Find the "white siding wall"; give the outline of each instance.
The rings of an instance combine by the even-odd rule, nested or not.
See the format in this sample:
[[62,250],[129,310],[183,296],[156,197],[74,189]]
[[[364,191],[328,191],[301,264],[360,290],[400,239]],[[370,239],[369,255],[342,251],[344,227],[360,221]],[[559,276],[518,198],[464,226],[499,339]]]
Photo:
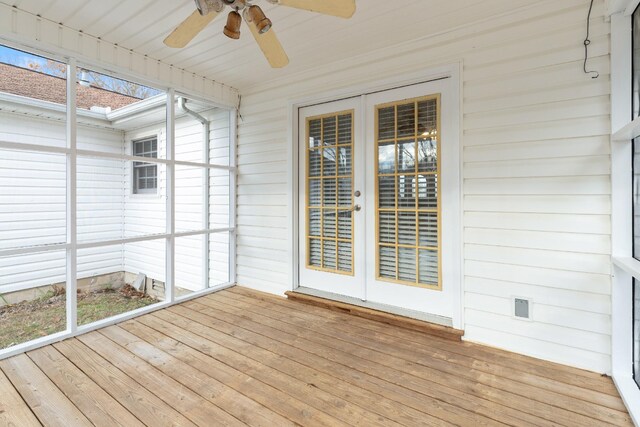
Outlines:
[[[0,249],[43,244],[64,243],[66,239],[66,161],[64,155],[0,150]],[[79,242],[108,240],[165,232],[166,168],[159,164],[159,190],[157,195],[132,195],[132,162],[109,159],[86,158],[78,158],[78,238]],[[165,240],[79,250],[78,277],[82,278],[122,271],[134,273],[142,272],[154,279],[165,281]],[[0,293],[65,281],[65,257],[63,252],[57,253],[29,255],[0,259]],[[0,112],[0,140],[65,147],[65,121]],[[78,148],[114,153],[131,153],[131,140],[158,134],[160,156],[165,157],[165,135],[164,122],[130,132],[78,125]],[[177,229],[183,231],[203,228],[203,170],[179,168],[176,186]],[[202,289],[202,236],[178,239],[176,253],[178,286],[193,290]],[[176,150],[180,160],[202,162],[202,128],[200,123],[188,118],[180,118],[176,124]],[[211,121],[211,162],[229,165],[229,112],[215,109],[202,114]],[[211,202],[210,219],[212,228],[228,226],[229,213],[228,190],[229,179],[227,171],[212,171],[210,179]],[[228,234],[222,233],[210,236],[210,285],[228,281]]]
[[[239,283],[279,294],[290,288],[290,243],[287,238],[288,220],[287,151],[288,101],[365,83],[456,61],[463,60],[464,256],[464,310],[466,339],[601,372],[610,371],[610,314],[609,86],[609,26],[604,17],[604,1],[596,1],[591,24],[590,66],[601,73],[596,80],[582,73],[583,45],[588,2],[584,0],[540,1],[536,6],[447,33],[410,42],[393,49],[326,66],[243,93],[242,121],[239,126],[239,150],[237,271]],[[511,315],[511,296],[529,297],[534,301],[532,322],[515,320]]]
[[[23,246],[62,243],[66,242],[66,160],[64,155],[2,150],[0,157],[0,248],[5,249]],[[122,233],[121,217],[122,213],[122,167],[113,168],[113,162],[93,159],[82,159],[78,165],[78,238],[82,240],[119,238]],[[0,292],[4,292],[65,281],[65,258],[64,251],[60,253],[29,255],[0,259]],[[56,146],[65,146],[65,122],[0,112],[0,140],[11,142],[28,143]],[[79,254],[78,265],[78,277],[83,278],[122,270],[121,251],[113,248],[100,248]],[[78,143],[80,147],[120,153],[123,145],[122,132],[78,126]]]
[[[122,177],[124,162],[117,160],[93,158],[77,158],[77,218],[78,242],[120,239],[123,235],[122,212],[124,204],[123,183]],[[122,248],[117,246],[78,250],[78,279],[122,271]],[[78,148],[118,154],[122,154],[124,145],[123,132],[104,128],[77,126],[77,142]]]
[[[163,233],[165,229],[166,177],[164,168],[159,165],[159,195],[133,195],[129,162],[125,182],[125,228],[129,234]],[[178,166],[176,170],[176,231],[189,231],[203,228],[203,170]],[[186,289],[197,290],[203,288],[203,249],[202,236],[179,238],[176,243],[176,285]],[[161,281],[165,280],[164,268],[165,249],[164,242],[152,241],[126,245],[124,252],[125,270],[132,273],[143,272],[148,276]],[[176,160],[202,162],[202,124],[189,117],[181,117],[176,120]],[[226,110],[215,109],[201,113],[210,123],[210,162],[225,165],[229,165],[229,114]],[[212,170],[210,174],[210,228],[228,227],[229,210],[228,195],[228,172]],[[228,281],[228,236],[222,233],[210,236],[210,285]],[[126,132],[125,136],[129,149],[132,140],[157,134],[161,158],[165,156],[165,140],[164,123]]]
[[[124,170],[124,209],[123,216],[125,235],[130,236],[136,236],[148,234],[158,234],[166,232],[166,168],[159,163],[157,168],[158,180],[158,194],[133,194],[132,169],[132,162],[126,162]],[[165,239],[159,240],[134,243],[125,245],[123,252],[123,265],[125,271],[133,273],[141,272],[154,279],[165,282]],[[166,138],[165,123],[159,123],[133,131],[125,132],[126,152],[132,154],[131,141],[152,136],[158,136],[158,156],[166,159]]]

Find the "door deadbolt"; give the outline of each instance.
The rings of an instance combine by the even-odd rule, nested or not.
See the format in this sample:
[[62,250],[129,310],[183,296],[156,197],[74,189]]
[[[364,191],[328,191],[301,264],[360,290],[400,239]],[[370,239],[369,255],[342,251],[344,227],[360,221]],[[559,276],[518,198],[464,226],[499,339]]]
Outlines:
[[354,196],[356,197],[360,197],[361,196],[361,192],[357,190],[354,192]]

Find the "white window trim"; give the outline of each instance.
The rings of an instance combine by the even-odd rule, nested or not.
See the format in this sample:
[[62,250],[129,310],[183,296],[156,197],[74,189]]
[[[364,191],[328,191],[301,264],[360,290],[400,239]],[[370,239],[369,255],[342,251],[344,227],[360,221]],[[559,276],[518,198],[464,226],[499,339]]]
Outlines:
[[[66,302],[67,324],[63,331],[0,350],[0,360],[138,316],[233,286],[236,282],[235,252],[236,230],[235,225],[236,205],[235,201],[237,174],[236,159],[237,135],[237,108],[231,108],[206,97],[184,93],[188,97],[210,103],[215,106],[229,110],[229,165],[208,164],[175,160],[174,134],[175,126],[175,89],[163,87],[167,94],[166,147],[167,152],[166,159],[142,157],[129,155],[77,149],[76,94],[76,68],[97,69],[93,64],[80,63],[73,57],[57,56],[15,43],[8,43],[10,47],[63,62],[67,65],[66,147],[54,147],[36,144],[23,144],[0,140],[0,148],[20,151],[65,154],[67,158],[67,216],[67,242],[55,245],[33,246],[2,250],[0,256],[8,256],[56,250],[66,250]],[[167,169],[166,233],[162,234],[95,242],[78,242],[76,228],[77,212],[76,169],[78,156],[165,164]],[[166,241],[165,301],[81,326],[77,326],[77,249],[162,239]],[[229,208],[229,227],[181,232],[175,232],[175,178],[173,173],[176,165],[230,171]],[[175,284],[175,238],[198,235],[207,235],[229,232],[229,281],[177,298],[174,290]],[[113,77],[142,82],[137,78],[114,72],[109,72]],[[208,286],[208,277],[204,277],[203,284]]]
[[[160,190],[160,183],[159,170],[156,163],[156,187],[150,191],[140,191],[137,187],[135,172],[135,162],[131,161],[131,178],[130,195],[135,198],[145,198],[152,197],[156,198],[161,195]],[[147,135],[142,135],[132,139],[129,142],[131,156],[136,157],[134,148],[136,143],[145,141],[146,139],[156,138],[156,158],[160,158],[160,137],[159,132]],[[154,163],[152,162],[144,162],[147,163]]]
[[633,258],[633,248],[632,155],[631,140],[640,135],[640,126],[637,120],[631,121],[632,43],[632,25],[631,14],[640,1],[636,0],[616,1],[611,3],[612,10],[611,25],[611,136],[612,246],[612,372],[613,379],[630,414],[636,425],[640,425],[640,390],[633,378],[632,284],[632,277],[640,278],[640,262]]

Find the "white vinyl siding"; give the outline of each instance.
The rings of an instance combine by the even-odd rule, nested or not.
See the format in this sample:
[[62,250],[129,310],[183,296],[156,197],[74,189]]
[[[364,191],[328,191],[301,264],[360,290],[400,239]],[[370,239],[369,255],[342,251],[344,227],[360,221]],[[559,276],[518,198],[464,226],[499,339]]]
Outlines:
[[[164,167],[158,167],[158,193],[151,195],[128,194],[125,198],[124,209],[125,229],[133,235],[163,233],[165,229],[166,177]],[[176,166],[176,231],[191,231],[203,228],[202,211],[203,207],[202,184],[202,170]],[[176,246],[176,286],[187,289],[202,289],[202,236],[178,238]],[[125,271],[135,273],[144,272],[147,276],[165,282],[164,263],[164,245],[151,241],[126,246],[123,255]],[[210,169],[210,228],[225,228],[229,226],[229,171]],[[202,124],[188,117],[178,117],[176,121],[176,160],[202,162]],[[229,165],[229,111],[214,109],[200,114],[210,121],[210,164]],[[211,259],[209,270],[211,286],[228,281],[228,268],[229,244],[228,233],[216,233],[210,235],[209,251]],[[159,157],[164,158],[166,134],[162,123],[126,132],[124,138],[128,143],[152,134],[158,136]],[[132,174],[125,176],[125,188],[131,188]]]
[[[64,155],[10,151],[2,149],[0,153],[0,250],[38,244],[64,243],[66,239],[66,165]],[[158,165],[159,185],[158,194],[132,195],[131,161],[79,157],[77,170],[78,242],[114,240],[140,235],[166,233],[166,167]],[[158,240],[86,249],[79,252],[78,279],[122,271],[136,274],[141,272],[156,280],[165,282],[165,240]],[[64,253],[53,252],[0,259],[0,284],[2,293],[39,286],[66,282]],[[0,141],[65,146],[65,122],[0,111]],[[131,140],[158,134],[159,157],[164,158],[166,131],[162,123],[127,132],[78,125],[78,148],[129,155]],[[178,238],[176,248],[176,285],[185,289],[202,290],[202,236]],[[198,179],[176,180],[176,192],[177,229],[194,230],[203,228],[202,211],[202,181]],[[229,172],[211,169],[210,174],[210,228],[227,228],[229,224]],[[229,111],[214,109],[202,114],[211,121],[210,134],[210,162],[229,165]],[[180,160],[200,162],[202,151],[202,126],[191,119],[177,118],[176,123],[176,153],[182,153]],[[210,234],[210,286],[229,281],[229,233]]]
[[[60,243],[66,242],[66,163],[64,155],[0,150],[0,248],[4,249],[24,246]],[[78,163],[78,240],[117,239],[122,237],[122,210],[124,199],[122,176],[122,168],[115,168],[110,160],[82,158]],[[0,259],[0,284],[3,293],[39,286],[65,282],[65,258],[63,253],[57,253],[37,254]],[[65,122],[5,112],[0,112],[0,140],[10,142],[31,143],[65,146]],[[122,270],[122,252],[111,247],[86,251],[78,258],[78,279],[115,272]],[[123,144],[123,132],[79,126],[77,146],[122,154]],[[101,178],[97,183],[96,176]]]
[[[237,270],[239,284],[281,294],[291,288],[292,278],[288,188],[289,101],[338,91],[457,61],[463,62],[463,172],[464,300],[465,338],[529,355],[602,372],[611,372],[610,302],[611,284],[609,259],[611,252],[609,137],[610,131],[609,23],[605,18],[605,2],[596,0],[591,21],[590,67],[600,72],[598,80],[582,73],[584,31],[588,4],[581,0],[545,1],[513,13],[496,16],[485,21],[354,58],[255,87],[243,95],[238,149]],[[531,297],[533,322],[521,321],[511,316],[511,297]]]

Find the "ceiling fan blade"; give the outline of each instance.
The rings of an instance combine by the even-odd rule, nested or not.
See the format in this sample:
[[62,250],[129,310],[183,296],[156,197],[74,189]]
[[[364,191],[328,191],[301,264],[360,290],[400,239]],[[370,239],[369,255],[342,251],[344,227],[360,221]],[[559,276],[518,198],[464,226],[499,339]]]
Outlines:
[[289,59],[275,33],[273,28],[262,34],[259,33],[259,31],[254,22],[246,20],[252,34],[272,68],[283,68],[289,63]]
[[203,16],[196,10],[177,27],[173,30],[171,34],[164,39],[164,44],[173,48],[180,48],[184,47],[218,15],[218,12],[212,10],[207,14]]
[[355,12],[356,8],[355,0],[278,0],[278,4],[285,6],[296,8],[339,17],[346,18],[352,17]]

